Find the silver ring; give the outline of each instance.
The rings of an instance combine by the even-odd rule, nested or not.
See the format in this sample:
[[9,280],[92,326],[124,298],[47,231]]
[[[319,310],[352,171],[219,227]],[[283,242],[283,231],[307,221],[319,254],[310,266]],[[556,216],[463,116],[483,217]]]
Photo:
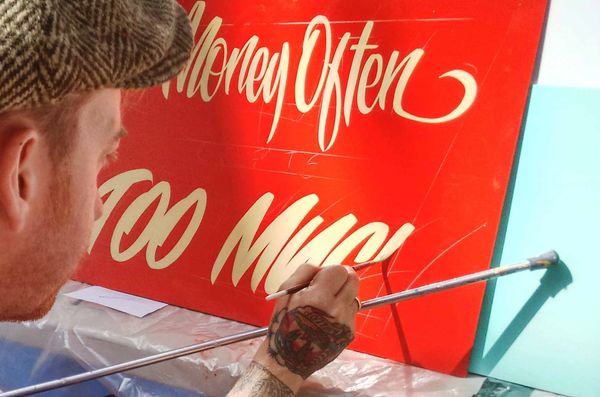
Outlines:
[[360,311],[362,306],[361,301],[357,298],[359,297],[355,297],[354,300],[354,302],[357,306],[357,311]]

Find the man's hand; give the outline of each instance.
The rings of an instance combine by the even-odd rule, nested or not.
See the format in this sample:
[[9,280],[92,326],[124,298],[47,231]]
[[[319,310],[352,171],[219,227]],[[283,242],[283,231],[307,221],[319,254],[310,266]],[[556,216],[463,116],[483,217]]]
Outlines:
[[304,379],[336,358],[354,338],[355,316],[359,308],[355,299],[358,292],[358,279],[354,270],[345,266],[332,266],[321,268],[309,265],[303,265],[279,288],[284,289],[311,281],[308,287],[292,295],[280,298],[276,306],[267,337],[255,355],[254,361],[229,394],[229,396],[293,396]]

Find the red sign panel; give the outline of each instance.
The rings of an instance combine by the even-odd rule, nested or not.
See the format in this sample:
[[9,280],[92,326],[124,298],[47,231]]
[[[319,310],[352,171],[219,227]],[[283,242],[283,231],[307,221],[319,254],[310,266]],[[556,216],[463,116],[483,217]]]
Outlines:
[[[90,258],[76,277],[81,280],[258,325],[267,324],[273,306],[263,300],[304,261],[324,266],[334,263],[354,264],[398,250],[387,262],[360,272],[362,300],[484,269],[490,262],[533,67],[546,4],[538,0],[483,2],[472,0],[450,1],[240,1],[186,1],[197,41],[188,67],[170,82],[147,93],[126,98],[126,124],[131,136],[122,143],[120,162],[102,174],[100,191],[105,201],[104,217],[96,223]],[[354,349],[449,373],[465,374],[480,308],[483,286],[471,286],[360,313]]]

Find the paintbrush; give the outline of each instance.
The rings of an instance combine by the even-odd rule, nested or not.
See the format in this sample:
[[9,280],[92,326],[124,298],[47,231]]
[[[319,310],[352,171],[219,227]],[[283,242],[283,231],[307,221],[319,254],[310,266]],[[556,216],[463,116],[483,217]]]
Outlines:
[[[361,270],[373,265],[384,262],[392,256],[396,252],[398,248],[394,249],[389,252],[383,252],[379,254],[376,258],[372,260],[359,263],[352,266],[352,269],[356,271]],[[305,283],[301,284],[277,292],[266,296],[265,300],[268,301],[272,300],[295,293],[309,286],[310,282]]]

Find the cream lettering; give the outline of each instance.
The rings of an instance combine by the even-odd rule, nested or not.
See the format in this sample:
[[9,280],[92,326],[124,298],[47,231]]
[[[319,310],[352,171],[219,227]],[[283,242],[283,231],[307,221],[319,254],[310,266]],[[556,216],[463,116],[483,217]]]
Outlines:
[[377,252],[383,253],[399,248],[415,229],[409,222],[405,224],[384,244],[389,232],[389,226],[381,222],[370,223],[360,228],[345,238],[358,221],[354,214],[349,214],[334,222],[310,239],[324,221],[320,215],[311,219],[303,226],[299,228],[301,223],[318,202],[318,197],[313,194],[301,198],[292,204],[271,222],[257,238],[258,230],[274,199],[273,193],[266,193],[250,208],[237,224],[226,240],[213,266],[210,280],[214,283],[222,270],[226,262],[237,248],[233,261],[232,282],[235,286],[256,261],[251,280],[251,287],[254,292],[265,276],[265,292],[270,293],[275,292],[284,281],[304,262],[323,266],[344,263],[351,252],[364,243],[354,261],[356,263],[376,257]]
[[[205,211],[207,198],[204,189],[196,189],[185,198],[169,208],[170,200],[170,185],[166,182],[160,182],[134,200],[120,217],[112,234],[110,245],[111,257],[118,262],[124,262],[131,259],[146,247],[146,262],[151,269],[163,269],[169,266],[178,259],[188,246],[199,227]],[[152,182],[152,174],[149,170],[140,169],[126,172],[109,179],[99,189],[99,194],[103,197],[108,194],[104,204],[102,217],[95,223],[92,236],[92,240],[88,250],[90,252],[100,232],[113,212],[116,205],[133,185],[144,181]],[[177,242],[169,252],[161,259],[156,259],[156,252],[158,247],[162,246],[182,217],[194,207],[192,216],[187,226]],[[122,252],[120,248],[122,237],[129,234],[142,215],[157,199],[159,200],[157,208],[145,227],[136,240]]]
[[[223,38],[217,37],[223,22],[221,18],[215,16],[208,24],[193,48],[190,60],[187,65],[177,78],[176,90],[180,93],[185,92],[187,98],[191,98],[200,92],[200,98],[205,102],[211,101],[221,87],[225,94],[229,95],[233,79],[237,71],[238,79],[237,90],[239,94],[244,93],[248,102],[254,103],[261,98],[265,104],[269,104],[275,99],[274,117],[267,143],[271,140],[275,133],[282,111],[289,66],[290,51],[288,43],[283,43],[280,52],[271,53],[269,49],[265,47],[257,48],[259,40],[257,36],[253,36],[240,48],[233,48],[229,54],[229,45]],[[194,35],[198,32],[206,6],[204,1],[197,1],[190,11],[190,18]],[[165,82],[162,87],[164,97],[169,99],[171,82]]]
[[[290,277],[297,268],[304,263],[318,264],[325,266],[346,263],[350,253],[364,242],[363,246],[353,260],[355,264],[373,259],[381,259],[389,253],[398,249],[411,234],[415,228],[411,223],[404,223],[381,249],[388,235],[389,226],[380,222],[374,222],[363,226],[355,231],[349,236],[342,240],[343,237],[357,221],[354,215],[349,214],[336,222],[318,235],[300,250],[300,246],[305,243],[309,236],[323,220],[320,216],[313,219],[288,243],[274,264],[265,282],[265,290],[269,293],[276,292],[283,281]],[[333,251],[332,248],[339,243]],[[374,255],[379,251],[378,256]]]
[[[426,54],[424,49],[418,47],[402,57],[398,50],[391,51],[386,61],[384,54],[376,52],[380,46],[370,42],[374,21],[366,22],[356,43],[351,45],[352,35],[346,31],[335,44],[330,21],[324,16],[318,15],[308,22],[302,44],[298,43],[299,58],[294,83],[294,104],[299,112],[305,114],[318,108],[317,142],[322,152],[330,150],[338,138],[342,123],[349,128],[352,117],[354,105],[362,115],[368,115],[376,110],[385,111],[389,106],[397,116],[420,123],[439,124],[457,119],[470,109],[476,99],[478,87],[475,78],[469,73],[460,69],[454,69],[432,78],[453,80],[464,89],[462,98],[456,98],[457,105],[436,117],[424,117],[406,108],[404,97],[418,64]],[[286,41],[282,43],[279,51],[273,52],[266,47],[259,47],[260,39],[256,34],[249,38],[241,48],[233,48],[219,35],[223,22],[222,18],[214,17],[207,25],[200,25],[207,5],[204,1],[197,1],[191,9],[190,16],[195,37],[201,26],[205,27],[196,42],[189,64],[177,77],[176,90],[190,98],[198,94],[203,101],[210,102],[220,90],[229,95],[237,77],[237,92],[245,97],[250,104],[262,100],[266,105],[275,102],[273,119],[266,143],[270,143],[275,135],[282,113],[290,67],[291,48],[297,48]],[[350,70],[347,76],[340,75],[340,65],[346,56],[352,57]],[[308,81],[311,65],[321,68],[315,81]],[[163,84],[163,96],[169,99],[171,82]],[[419,90],[418,86],[411,84],[410,89]],[[317,46],[325,49],[321,52],[315,51]],[[443,90],[435,95],[448,95]],[[375,97],[368,104],[367,97]]]
[[[318,143],[322,151],[328,151],[336,140],[340,124],[341,115],[342,95],[341,79],[338,72],[346,47],[351,35],[347,33],[343,35],[331,61],[329,62],[332,44],[332,36],[329,21],[323,15],[314,18],[308,26],[304,41],[302,57],[298,69],[295,91],[296,95],[296,106],[301,113],[308,113],[316,104],[319,95],[323,98],[320,106],[318,130]],[[318,87],[310,103],[306,103],[304,96],[306,84],[306,78],[309,62],[312,57],[314,48],[319,35],[317,28],[321,24],[325,32],[325,59]],[[335,92],[334,124],[331,136],[327,139],[326,126],[331,102]]]
[[237,285],[239,281],[260,254],[252,280],[252,289],[256,290],[258,284],[276,257],[302,220],[319,200],[315,195],[309,195],[297,201],[280,214],[264,231],[256,240],[254,237],[275,196],[270,193],[266,193],[251,207],[238,223],[227,239],[214,263],[211,274],[211,281],[214,283],[228,258],[238,245],[232,276],[233,285]]
[[[354,215],[350,214],[338,220],[318,234],[301,249],[294,253],[292,249],[287,249],[281,256],[274,265],[265,283],[265,290],[269,293],[276,292],[281,284],[303,263],[309,263],[317,265],[321,265],[323,261],[328,254],[342,239],[358,221]],[[297,248],[300,238],[289,248]]]
[[[319,203],[319,197],[313,193],[300,198],[285,208],[266,227],[261,228],[275,198],[272,193],[264,193],[245,213],[225,240],[213,264],[211,271],[211,283],[215,283],[228,260],[234,255],[231,282],[236,286],[252,266],[251,290],[255,291],[264,279],[266,293],[275,292],[283,282],[302,264],[308,262],[315,265],[326,266],[352,261],[356,263],[383,256],[401,246],[414,230],[414,226],[409,223],[404,224],[389,238],[390,226],[381,222],[372,222],[353,230],[359,220],[352,213],[344,216],[318,231],[325,220],[322,216],[316,216],[305,222],[309,214]],[[186,197],[170,207],[171,191],[170,184],[164,180],[153,185],[153,174],[147,169],[138,169],[121,173],[106,181],[99,189],[100,196],[105,197],[103,216],[95,223],[89,249],[90,253],[110,217],[116,217],[117,222],[111,233],[110,246],[111,257],[118,262],[127,262],[145,249],[146,264],[153,269],[164,269],[175,263],[186,250],[197,233],[205,212],[207,200],[206,192],[200,188],[195,189]],[[147,223],[137,228],[142,230],[133,243],[121,250],[123,236],[130,234],[145,213],[155,202],[156,208]],[[116,208],[133,186],[141,183],[148,185],[147,189],[132,200],[121,214],[117,214]],[[169,236],[177,240],[172,249],[161,258],[157,259],[157,248],[163,245]],[[171,236],[175,227],[189,211],[193,211],[191,218],[180,236]],[[352,259],[347,258],[359,247],[358,254]],[[259,228],[264,230],[257,236]]]

